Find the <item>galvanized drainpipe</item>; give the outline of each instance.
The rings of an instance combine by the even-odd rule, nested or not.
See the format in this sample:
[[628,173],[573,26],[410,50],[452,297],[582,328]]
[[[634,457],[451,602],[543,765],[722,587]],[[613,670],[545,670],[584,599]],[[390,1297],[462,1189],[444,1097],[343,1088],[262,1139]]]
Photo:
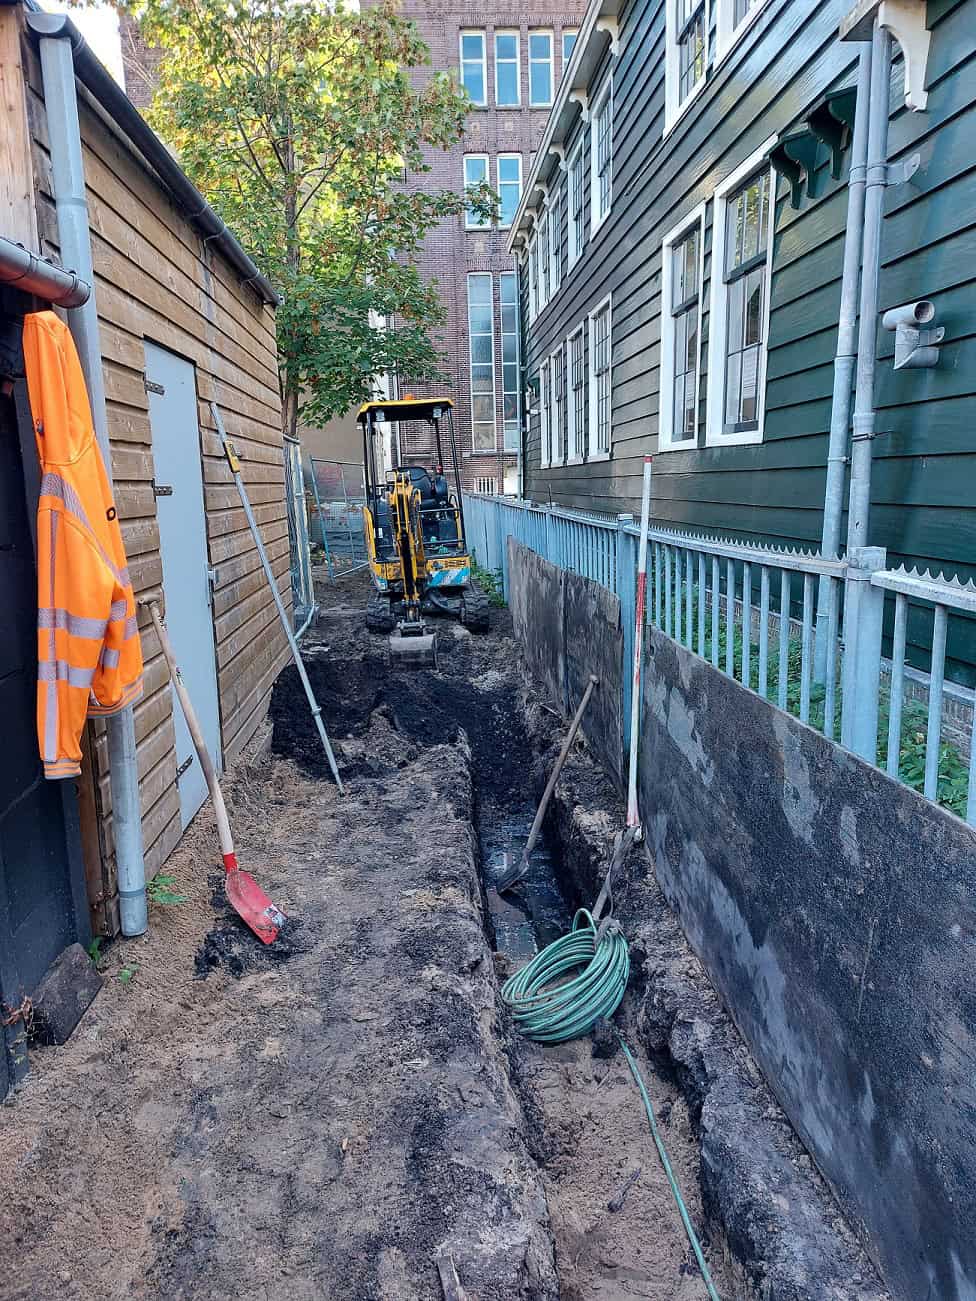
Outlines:
[[871,487],[872,443],[875,433],[874,385],[876,366],[876,347],[883,212],[886,185],[892,52],[891,35],[874,22],[868,145],[856,382],[851,457],[851,472],[847,548],[867,545]]
[[[39,41],[58,227],[61,261],[94,287],[91,244],[77,102],[71,31],[62,27],[52,35],[42,35]],[[122,934],[135,937],[148,929],[146,890],[134,716],[132,706],[106,719],[112,799],[113,834],[117,865]],[[94,290],[85,304],[68,311],[68,321],[87,385],[95,430],[111,486],[111,459],[96,302]]]
[[888,174],[887,162],[892,51],[891,35],[875,21],[873,30],[867,165],[855,401],[853,419],[847,547],[848,558],[856,567],[849,572],[845,594],[843,676],[845,705],[842,718],[841,743],[871,762],[875,762],[879,682],[876,659],[858,645],[862,633],[874,644],[881,628],[872,626],[879,620],[881,611],[865,604],[870,593],[866,569],[879,565],[882,553],[867,549],[871,491],[872,443],[875,433],[874,392],[883,210]]
[[[839,552],[854,373],[857,356],[856,339],[859,277],[862,251],[872,58],[872,42],[861,45],[857,77],[857,92],[848,188],[848,211],[845,235],[837,343],[834,364],[832,404],[827,458],[821,553],[824,557],[836,558]],[[826,672],[831,580],[822,576],[819,583],[815,662],[816,682],[824,682]]]

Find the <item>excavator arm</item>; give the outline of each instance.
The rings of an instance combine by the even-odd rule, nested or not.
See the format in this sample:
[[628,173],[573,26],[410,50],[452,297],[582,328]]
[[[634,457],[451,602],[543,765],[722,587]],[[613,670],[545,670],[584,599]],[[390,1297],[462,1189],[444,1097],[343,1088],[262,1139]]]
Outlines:
[[402,582],[404,613],[390,637],[391,658],[394,664],[413,667],[435,667],[436,659],[434,634],[428,634],[421,615],[421,602],[426,565],[420,514],[420,494],[408,474],[397,471],[389,496],[390,514]]

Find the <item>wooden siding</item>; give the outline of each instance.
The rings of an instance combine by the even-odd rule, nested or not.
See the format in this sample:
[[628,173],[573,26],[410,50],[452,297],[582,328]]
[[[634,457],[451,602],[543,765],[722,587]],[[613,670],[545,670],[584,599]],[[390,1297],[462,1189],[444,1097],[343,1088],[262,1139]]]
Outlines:
[[[664,136],[665,11],[662,0],[632,0],[622,16],[619,54],[613,61],[615,115],[612,213],[537,320],[527,325],[524,353],[529,376],[609,291],[613,294],[613,454],[608,462],[540,469],[538,411],[530,423],[526,451],[526,496],[609,512],[637,510],[643,454],[657,451],[661,322],[661,245],[664,235],[704,200],[707,205],[702,334],[702,376],[697,446],[657,455],[654,470],[655,518],[677,526],[796,545],[819,545],[846,209],[846,154],[842,181],[831,179],[824,149],[813,196],[795,212],[780,181],[776,209],[764,442],[745,446],[704,447],[711,233],[714,189],[769,137],[795,125],[825,91],[853,83],[859,46],[836,39],[849,0],[769,0],[670,133]],[[904,108],[897,59],[893,78],[890,158],[921,152],[921,166],[910,185],[888,191],[883,244],[881,309],[923,297],[932,298],[948,333],[938,369],[895,374],[891,368],[893,336],[879,331],[877,400],[882,437],[876,441],[870,542],[888,547],[890,559],[971,576],[976,572],[976,442],[976,343],[971,306],[976,265],[976,164],[971,145],[976,124],[976,3],[972,0],[930,0],[927,19],[933,35],[927,73],[928,110],[915,115]],[[966,679],[976,658],[976,639],[962,620],[950,636],[951,676]],[[922,618],[909,628],[915,662],[923,663],[927,634]]]
[[[210,253],[150,170],[131,151],[80,87],[79,105],[117,505],[137,596],[161,587],[162,574],[153,485],[152,439],[145,385],[145,339],[158,344],[195,363],[209,554],[199,562],[218,567],[213,613],[222,745],[226,765],[241,751],[265,713],[272,684],[287,657],[287,645],[210,415],[209,400],[216,400],[241,454],[244,474],[281,591],[290,605],[290,579],[274,316],[218,255]],[[155,874],[181,837],[171,696],[165,664],[147,617],[139,614],[145,663],[145,687],[135,715],[147,875]],[[38,223],[44,251],[57,251],[57,230],[39,63],[30,51],[28,109],[31,123]],[[94,722],[93,750],[106,896],[116,888],[105,723]]]

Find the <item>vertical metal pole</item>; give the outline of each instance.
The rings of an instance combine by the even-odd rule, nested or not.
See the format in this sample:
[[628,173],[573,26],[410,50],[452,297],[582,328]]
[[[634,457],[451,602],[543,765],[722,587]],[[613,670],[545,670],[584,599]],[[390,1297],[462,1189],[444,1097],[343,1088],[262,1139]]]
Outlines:
[[891,665],[889,704],[889,722],[886,763],[886,772],[895,778],[899,778],[901,725],[903,709],[904,677],[907,630],[907,597],[902,593],[897,593],[895,600],[895,613]]
[[632,514],[625,513],[617,515],[616,534],[616,593],[619,599],[623,646],[623,665],[621,689],[622,719],[626,720],[630,718],[632,685],[630,667],[633,656],[634,618],[634,607],[636,599],[636,566],[634,552],[634,540],[626,529],[635,522]]
[[[861,48],[858,66],[856,103],[848,187],[848,213],[845,234],[837,344],[835,353],[830,428],[828,443],[821,553],[824,557],[835,558],[839,552],[845,471],[850,425],[853,374],[857,355],[856,334],[859,274],[863,240],[868,130],[871,85],[872,45],[867,41]],[[824,574],[819,580],[815,666],[816,682],[824,682],[826,659],[827,606],[832,579]]]
[[947,630],[947,608],[943,605],[935,605],[930,673],[924,785],[924,794],[931,800],[936,800],[938,791],[938,775],[941,740]]
[[[645,455],[643,470],[641,524],[638,552],[637,581],[634,628],[632,689],[630,715],[630,745],[628,783],[627,822],[628,827],[638,827],[640,823],[637,792],[638,744],[641,713],[640,703],[642,662],[646,596],[646,570],[653,458]],[[680,607],[677,617],[680,624]]]
[[315,500],[325,554],[331,582],[335,583],[335,571],[327,537],[326,527],[317,481],[316,463],[313,457],[311,460],[313,493]]
[[[56,207],[61,262],[93,286],[91,294],[84,306],[69,310],[67,316],[87,387],[95,433],[111,487],[112,468],[90,234],[71,39],[65,34],[39,40]],[[137,753],[133,710],[131,706],[106,719],[112,806],[112,825],[117,867],[121,930],[124,936],[142,935],[148,928],[148,922]]]

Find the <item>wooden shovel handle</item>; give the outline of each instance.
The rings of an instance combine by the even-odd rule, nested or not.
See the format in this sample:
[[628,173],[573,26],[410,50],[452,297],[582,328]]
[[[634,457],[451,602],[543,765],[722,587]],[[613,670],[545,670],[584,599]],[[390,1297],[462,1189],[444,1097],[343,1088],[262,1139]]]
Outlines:
[[216,818],[221,849],[227,869],[233,870],[237,867],[233,842],[224,800],[212,759],[207,748],[201,727],[183,680],[176,658],[157,603],[150,600],[147,605],[166,662],[210,793]]

